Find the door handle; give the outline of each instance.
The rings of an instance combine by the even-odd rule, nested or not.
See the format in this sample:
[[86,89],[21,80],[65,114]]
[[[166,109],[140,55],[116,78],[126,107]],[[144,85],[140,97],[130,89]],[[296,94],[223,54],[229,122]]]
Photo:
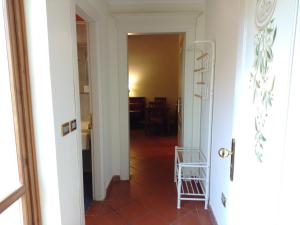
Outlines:
[[225,158],[228,157],[228,156],[233,154],[233,152],[232,151],[225,148],[220,148],[222,149],[219,149],[218,153],[221,158]]
[[234,168],[235,152],[235,139],[232,139],[231,150],[229,150],[225,148],[220,148],[218,152],[219,156],[224,159],[225,158],[229,156],[231,156],[230,169],[230,180],[233,181],[234,173]]

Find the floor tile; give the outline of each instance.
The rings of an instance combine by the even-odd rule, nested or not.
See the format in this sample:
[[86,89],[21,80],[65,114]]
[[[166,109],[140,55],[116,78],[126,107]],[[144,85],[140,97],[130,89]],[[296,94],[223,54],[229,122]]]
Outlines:
[[131,203],[118,209],[117,212],[124,218],[129,221],[133,221],[145,215],[151,211],[145,207],[145,206],[138,202],[131,202]]
[[171,225],[202,225],[201,221],[196,211],[195,210],[193,211],[188,213],[182,217],[176,220],[175,222],[171,223]]
[[94,201],[91,205],[89,209],[86,212],[86,216],[94,216],[99,215],[97,216],[104,214],[111,212],[112,212],[112,208],[108,205],[102,202],[101,203],[97,202]]
[[97,216],[93,215],[86,215],[85,218],[86,225],[93,225],[94,221],[95,223],[96,218],[95,217]]
[[86,225],[192,225],[196,224],[201,225],[212,225],[209,212],[205,210],[203,202],[183,201],[181,209],[177,209],[177,198],[176,187],[174,181],[174,147],[177,141],[176,137],[145,136],[144,131],[131,131],[130,164],[130,181],[114,181],[110,192],[104,201],[100,202],[93,202],[91,206],[86,212]]
[[115,212],[110,212],[110,213],[100,216],[99,216],[95,218],[95,222],[91,225],[128,225],[129,222],[124,218],[120,215]]
[[132,225],[169,225],[169,223],[164,220],[160,217],[154,213],[149,213],[139,218],[131,223],[129,224]]
[[112,196],[108,199],[105,200],[105,203],[115,210],[120,208],[131,203],[131,202],[135,200],[132,197],[125,195],[120,196],[122,195],[118,196]]
[[183,206],[181,209],[177,209],[176,207],[176,203],[172,204],[171,203],[169,204],[159,205],[157,208],[157,214],[163,218],[166,221],[170,223],[174,222],[179,219],[183,217],[190,212],[194,210],[195,209],[185,209]]

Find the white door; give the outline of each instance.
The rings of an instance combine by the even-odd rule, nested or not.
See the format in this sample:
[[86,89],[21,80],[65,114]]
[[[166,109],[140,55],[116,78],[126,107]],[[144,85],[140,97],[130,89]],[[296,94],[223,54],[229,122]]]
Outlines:
[[235,97],[234,123],[233,136],[236,140],[235,151],[234,180],[229,183],[229,189],[227,205],[227,220],[223,224],[232,225],[257,225],[278,224],[278,217],[280,209],[282,169],[284,154],[285,137],[289,94],[289,90],[294,43],[296,15],[298,0],[244,0],[244,25],[241,61],[240,68],[237,73]]

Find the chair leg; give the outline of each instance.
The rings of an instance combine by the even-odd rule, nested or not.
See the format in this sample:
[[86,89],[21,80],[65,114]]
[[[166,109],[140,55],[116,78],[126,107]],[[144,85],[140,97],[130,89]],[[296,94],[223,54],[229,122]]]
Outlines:
[[149,134],[149,123],[147,122],[145,122],[145,128],[144,126],[145,135],[148,136]]

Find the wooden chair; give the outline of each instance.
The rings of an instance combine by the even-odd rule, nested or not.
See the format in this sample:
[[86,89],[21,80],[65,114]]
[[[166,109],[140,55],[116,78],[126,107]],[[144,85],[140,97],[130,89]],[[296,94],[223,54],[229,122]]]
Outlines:
[[154,100],[154,102],[158,105],[162,107],[166,107],[167,105],[167,101],[166,97],[155,97]]
[[129,104],[130,122],[130,128],[139,128],[144,126],[145,114],[146,98],[144,97],[130,97],[129,100]]
[[148,108],[146,110],[145,129],[146,136],[147,135],[149,135],[151,133],[160,133],[164,134],[166,133],[167,123],[167,115],[168,111],[166,107],[161,107],[161,105],[159,103],[155,102],[149,102]]
[[168,113],[167,120],[167,131],[168,135],[176,135],[177,133],[178,120],[177,111],[177,106],[175,111],[171,111]]

